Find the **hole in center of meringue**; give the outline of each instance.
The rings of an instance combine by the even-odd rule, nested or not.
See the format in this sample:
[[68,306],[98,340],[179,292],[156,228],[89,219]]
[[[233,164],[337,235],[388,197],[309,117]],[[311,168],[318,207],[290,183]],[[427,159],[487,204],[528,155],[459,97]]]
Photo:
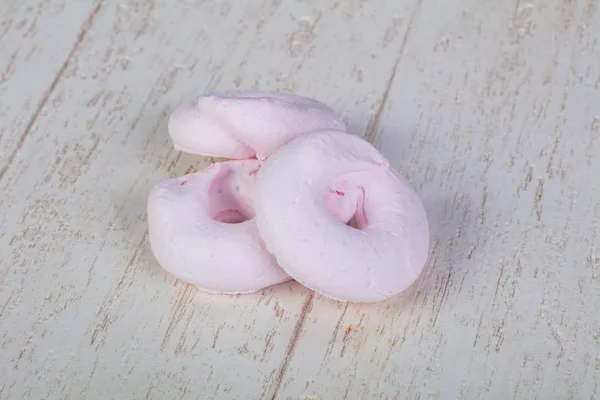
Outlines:
[[221,167],[218,173],[214,178],[208,191],[208,198],[209,214],[215,221],[227,224],[239,224],[254,218],[255,214],[252,204],[253,200],[252,191],[254,176],[252,173],[256,168],[255,163],[224,163]]
[[327,208],[339,221],[355,229],[363,229],[368,224],[364,207],[364,203],[365,195],[364,190],[361,186],[357,186],[345,181],[336,181],[327,187],[324,197]]
[[228,224],[236,224],[244,222],[250,219],[246,216],[239,210],[235,209],[229,209],[218,212],[216,215],[212,216],[214,220],[220,222]]

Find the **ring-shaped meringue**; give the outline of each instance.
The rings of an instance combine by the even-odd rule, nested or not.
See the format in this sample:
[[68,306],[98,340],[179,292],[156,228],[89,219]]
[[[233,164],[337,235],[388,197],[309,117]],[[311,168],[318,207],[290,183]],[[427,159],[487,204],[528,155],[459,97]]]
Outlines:
[[[370,144],[359,137],[338,131],[325,130],[297,137],[273,154],[266,160],[257,174],[254,203],[258,230],[270,251],[277,259],[278,264],[292,277],[317,292],[337,300],[356,302],[375,302],[394,296],[408,287],[417,279],[428,257],[429,231],[425,210],[418,195],[403,177],[389,167],[389,162]],[[349,221],[356,226],[346,225]]]
[[266,158],[280,147],[298,135],[318,129],[336,129],[345,130],[345,123],[331,108],[320,102],[306,97],[283,93],[260,91],[228,91],[201,95],[193,100],[182,103],[173,110],[169,119],[168,130],[174,144],[175,149],[194,154],[235,159],[245,159],[255,157],[261,159]]
[[253,196],[255,176],[260,166],[259,160],[240,160],[213,164],[205,170],[162,182],[153,188],[148,198],[148,218],[150,243],[154,254],[161,266],[175,276],[196,286],[205,292],[233,294],[251,293],[272,285],[291,279],[277,264],[273,256],[269,254],[257,230],[254,217]]

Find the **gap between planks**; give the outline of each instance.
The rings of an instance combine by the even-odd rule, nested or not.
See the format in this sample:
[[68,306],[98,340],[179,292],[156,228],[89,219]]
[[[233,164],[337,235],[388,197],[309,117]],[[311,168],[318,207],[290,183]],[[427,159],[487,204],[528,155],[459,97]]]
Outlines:
[[[39,117],[42,110],[58,85],[67,68],[83,42],[96,17],[102,8],[103,0],[98,0],[96,5],[84,21],[72,47],[52,82],[44,92],[40,101],[14,148],[9,155],[7,163],[0,170],[0,182],[23,146],[33,126]],[[412,30],[413,24],[421,7],[422,0],[418,0],[411,16],[400,46],[397,57],[392,68],[390,76],[388,80],[375,114],[371,119],[368,124],[363,137],[370,142],[374,141],[378,132],[381,118],[388,101],[389,93],[394,82],[399,65]],[[314,301],[315,293],[311,291],[304,302],[276,376],[271,395],[264,398],[275,400],[279,392],[299,338]]]
[[56,88],[61,78],[64,74],[71,60],[84,40],[95,18],[101,9],[103,0],[99,0],[94,8],[85,20],[82,25],[75,41],[70,51],[50,85],[44,92],[41,99],[32,116],[28,122],[23,132],[20,136],[13,150],[11,151],[6,164],[0,170],[0,183],[5,174],[12,164],[18,153],[21,149],[32,128],[49,99]]
[[[418,0],[411,15],[406,29],[404,33],[397,57],[392,68],[390,75],[375,114],[368,124],[363,137],[371,144],[376,139],[382,115],[388,101],[389,93],[394,82],[399,65],[401,61],[413,27],[414,22],[420,11],[423,0]],[[275,400],[278,394],[288,367],[290,362],[293,357],[295,348],[308,315],[312,309],[315,293],[311,292],[305,301],[297,321],[276,378],[272,395],[265,397],[271,400]],[[348,303],[345,304],[347,309]]]

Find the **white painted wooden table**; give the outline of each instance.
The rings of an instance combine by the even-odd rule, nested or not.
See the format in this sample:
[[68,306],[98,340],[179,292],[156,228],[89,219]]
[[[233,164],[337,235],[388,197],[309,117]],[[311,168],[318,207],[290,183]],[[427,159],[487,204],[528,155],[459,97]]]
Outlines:
[[[188,0],[175,2],[166,0],[3,0],[0,7],[0,399],[304,399],[600,399],[600,1],[384,0]],[[430,218],[432,241],[430,261],[417,283],[400,297],[371,306],[339,303],[321,297],[293,282],[252,295],[235,297],[207,295],[161,271],[148,247],[145,202],[149,188],[163,179],[199,169],[210,161],[172,151],[165,120],[172,106],[201,92],[233,88],[288,91],[320,99],[343,113],[352,132],[369,138],[410,180],[422,196]]]

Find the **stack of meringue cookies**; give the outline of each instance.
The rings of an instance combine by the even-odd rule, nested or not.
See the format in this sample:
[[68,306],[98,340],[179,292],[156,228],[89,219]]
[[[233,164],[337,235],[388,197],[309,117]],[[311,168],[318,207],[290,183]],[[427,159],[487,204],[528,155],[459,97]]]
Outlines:
[[331,108],[314,100],[290,94],[250,91],[206,94],[176,107],[170,116],[168,129],[176,150],[232,160],[212,164],[204,170],[162,182],[152,189],[148,201],[149,238],[154,255],[165,270],[207,292],[226,294],[246,294],[293,279],[321,294],[336,300],[355,302],[377,302],[400,293],[417,279],[428,257],[429,232],[426,214],[420,198],[406,180],[389,165],[389,161],[368,142],[347,132],[344,122]]

